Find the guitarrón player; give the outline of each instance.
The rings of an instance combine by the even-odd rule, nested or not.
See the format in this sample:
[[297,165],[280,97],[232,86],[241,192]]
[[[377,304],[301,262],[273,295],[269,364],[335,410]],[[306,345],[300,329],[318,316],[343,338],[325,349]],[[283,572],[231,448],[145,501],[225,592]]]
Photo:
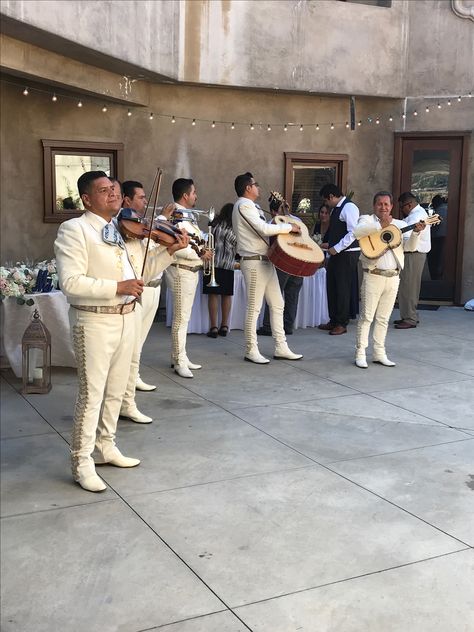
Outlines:
[[235,177],[235,188],[238,198],[234,205],[232,220],[233,228],[237,238],[237,251],[241,257],[241,270],[245,279],[247,298],[247,305],[244,331],[246,343],[245,360],[259,364],[266,364],[270,361],[259,352],[257,340],[256,325],[264,297],[269,306],[271,327],[275,343],[274,359],[299,360],[304,356],[292,352],[287,345],[283,322],[284,304],[275,268],[268,258],[268,237],[282,233],[300,233],[300,227],[293,223],[269,224],[261,217],[255,203],[259,196],[259,188],[250,172]]
[[[400,280],[399,275],[404,265],[404,252],[403,243],[407,240],[409,245],[416,246],[420,233],[425,227],[424,223],[418,222],[412,230],[403,234],[403,240],[396,248],[388,250],[378,258],[368,258],[362,253],[360,258],[363,271],[363,276],[361,292],[361,304],[357,330],[355,365],[360,368],[368,368],[366,356],[370,327],[375,318],[373,330],[373,361],[387,367],[392,367],[396,364],[387,358],[385,342],[389,321],[395,301]],[[407,226],[406,222],[392,218],[393,198],[390,192],[380,191],[373,197],[373,205],[374,215],[362,215],[353,231],[355,238],[360,239],[387,227],[392,224],[401,229]]]

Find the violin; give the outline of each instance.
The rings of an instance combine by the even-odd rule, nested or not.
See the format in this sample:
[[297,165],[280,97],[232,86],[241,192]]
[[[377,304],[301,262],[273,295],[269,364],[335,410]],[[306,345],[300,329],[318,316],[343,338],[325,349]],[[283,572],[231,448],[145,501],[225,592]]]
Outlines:
[[173,245],[177,240],[177,235],[181,235],[182,231],[170,222],[163,220],[156,220],[151,228],[150,223],[148,219],[140,217],[132,208],[122,208],[117,218],[118,225],[121,235],[126,239],[148,239],[149,236],[154,242],[167,247]]
[[[122,208],[117,217],[118,226],[121,234],[124,239],[146,239],[150,236],[151,240],[163,246],[168,247],[176,243],[177,239],[177,235],[182,235],[183,231],[169,221],[163,220],[155,220],[151,229],[149,219],[141,217],[132,208]],[[190,239],[189,245],[200,257],[204,251],[202,247],[205,242],[201,239],[194,235],[189,235]]]

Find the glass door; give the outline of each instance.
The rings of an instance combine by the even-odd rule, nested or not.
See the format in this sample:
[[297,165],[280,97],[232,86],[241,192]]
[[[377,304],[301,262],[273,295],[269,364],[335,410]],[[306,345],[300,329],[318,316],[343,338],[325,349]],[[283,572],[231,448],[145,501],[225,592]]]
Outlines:
[[[463,150],[463,137],[449,137],[430,138],[426,135],[418,137],[400,134],[396,136],[395,149],[394,180],[394,195],[395,201],[402,192],[412,191],[429,214],[438,214],[442,220],[440,225],[431,227],[431,250],[428,254],[422,279],[420,298],[426,300],[454,302],[456,298],[456,290],[460,283],[462,248],[462,240],[461,229],[463,217],[461,201]],[[393,215],[397,216],[398,209],[395,203]]]

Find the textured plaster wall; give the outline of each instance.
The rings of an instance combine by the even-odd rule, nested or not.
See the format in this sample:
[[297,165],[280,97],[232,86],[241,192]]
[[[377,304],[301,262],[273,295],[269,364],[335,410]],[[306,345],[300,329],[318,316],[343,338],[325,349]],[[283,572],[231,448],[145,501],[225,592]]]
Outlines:
[[[64,54],[70,41],[107,56],[125,61],[139,67],[180,81],[228,86],[250,86],[330,93],[400,96],[404,93],[405,73],[404,47],[406,40],[405,17],[407,13],[406,0],[397,0],[391,9],[325,0],[211,0],[134,2],[127,0],[99,2],[89,1],[44,0],[37,2],[26,0],[3,0],[1,12],[8,17],[63,39]],[[344,32],[338,28],[344,23]]]
[[8,17],[64,39],[66,52],[68,40],[90,49],[172,77],[177,70],[179,45],[178,32],[179,3],[175,0],[166,1],[104,0],[99,2],[95,0],[43,0],[39,1],[27,0],[2,0],[1,13]]
[[451,2],[446,0],[418,0],[408,3],[409,13],[409,35],[407,51],[407,83],[406,94],[415,96],[440,94],[442,95],[457,94],[459,90],[474,91],[474,24],[472,20],[460,18],[451,10]]
[[[234,199],[233,181],[237,174],[251,169],[262,185],[264,207],[270,189],[284,190],[284,152],[349,153],[349,189],[353,189],[362,210],[369,210],[371,197],[376,189],[391,187],[392,174],[393,136],[391,128],[379,126],[351,132],[341,126],[330,132],[327,122],[344,123],[348,116],[348,100],[230,90],[169,86],[150,86],[150,107],[153,111],[207,119],[263,122],[263,126],[252,131],[247,127],[216,126],[200,123],[193,128],[189,121],[161,119],[150,121],[146,112],[138,108],[129,119],[123,106],[111,106],[105,116],[100,111],[100,104],[87,104],[79,110],[73,101],[60,100],[54,105],[46,95],[32,93],[26,98],[21,95],[22,86],[4,85],[1,98],[2,117],[1,140],[3,170],[1,184],[2,260],[15,258],[29,253],[32,257],[50,257],[57,226],[43,223],[43,172],[41,138],[121,142],[125,143],[125,178],[143,180],[148,189],[158,164],[164,169],[161,200],[169,200],[172,181],[179,176],[191,176],[197,181],[200,208],[217,207]],[[291,129],[286,133],[281,130],[266,131],[267,122],[312,122],[318,120],[321,124],[321,131]],[[358,104],[358,118],[375,111],[388,113],[391,109],[385,100],[361,100]]]

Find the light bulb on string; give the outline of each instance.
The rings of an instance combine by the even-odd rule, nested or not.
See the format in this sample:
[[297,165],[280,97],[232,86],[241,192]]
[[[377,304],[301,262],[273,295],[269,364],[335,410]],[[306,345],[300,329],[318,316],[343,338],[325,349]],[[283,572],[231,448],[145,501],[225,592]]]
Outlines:
[[362,122],[360,119],[357,124],[359,126],[363,125],[362,124]]
[[315,127],[316,131],[318,131],[320,130],[319,124],[316,124],[316,129]]
[[81,102],[80,100],[77,104],[78,109],[79,108],[82,108],[83,106],[82,100]]
[[406,119],[406,114],[404,113],[402,113],[402,119]]
[[267,131],[270,132],[271,130],[271,126],[269,123],[267,126]]
[[437,104],[437,108],[440,109],[442,108],[441,102],[440,104],[439,101]]
[[367,121],[369,124],[372,123],[372,119],[373,121],[372,117],[367,117]]
[[391,114],[389,117],[389,121],[392,122],[393,121],[393,117]]
[[285,124],[283,130],[284,128],[284,132],[287,132],[288,130],[288,126],[289,125]]
[[348,128],[350,127],[348,122],[346,120],[345,127],[346,129],[350,129]]
[[57,98],[56,94],[53,94],[52,99],[53,102],[57,102],[58,98]]
[[418,113],[416,109],[413,113],[413,116],[416,116],[414,117],[418,116]]
[[469,98],[472,98],[472,92],[469,92],[468,95]]
[[104,105],[102,108],[102,112],[105,113],[107,112],[107,107]]
[[153,120],[154,116],[153,111],[151,114],[150,112],[149,119],[152,120]]
[[171,119],[171,123],[174,124],[176,121],[176,119],[174,115],[173,115]]
[[335,124],[331,123],[330,128],[332,130],[334,130],[334,125]]
[[379,125],[380,124],[380,120],[377,116],[376,123],[376,125]]
[[302,132],[304,128],[302,124],[300,124],[299,131]]
[[250,125],[250,130],[254,131],[252,130],[254,130],[254,126],[252,122]]
[[132,113],[130,109],[128,109],[127,114],[128,117],[131,117],[132,115]]
[[25,96],[28,96],[29,92],[27,87],[25,87],[22,94]]
[[234,122],[232,122],[231,127],[232,131],[233,130],[235,129],[235,125]]
[[462,97],[460,96],[458,96],[457,101],[460,102],[461,102]]
[[193,119],[191,124],[192,126],[196,126],[196,119]]
[[216,124],[214,120],[211,125],[212,128],[215,128],[216,126]]
[[449,106],[451,106],[451,101],[452,100],[448,99],[447,104]]
[[425,109],[425,112],[428,113],[430,112],[430,109],[428,105],[427,105]]

